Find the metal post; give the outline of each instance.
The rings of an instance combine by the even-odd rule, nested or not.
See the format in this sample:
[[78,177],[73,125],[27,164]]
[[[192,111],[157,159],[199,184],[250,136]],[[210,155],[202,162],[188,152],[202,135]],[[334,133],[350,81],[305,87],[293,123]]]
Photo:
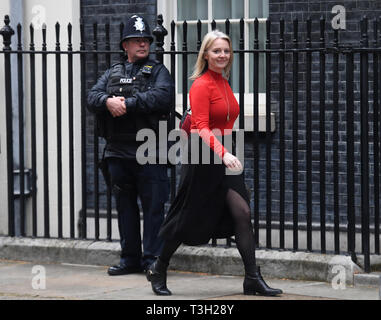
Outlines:
[[[96,118],[96,115],[94,115],[94,125],[93,138],[94,142],[93,149],[93,159],[94,167],[93,165],[94,187],[93,191],[94,195],[94,219],[95,239],[99,240],[99,207],[99,175],[98,171],[99,155],[99,137]],[[99,67],[98,59],[98,55],[96,51],[98,50],[98,24],[94,22],[93,27],[93,45],[94,55],[93,53],[94,61],[94,70],[95,80],[97,80],[98,74],[98,65]]]
[[[379,74],[379,53],[374,52],[373,55],[373,113],[373,125],[374,153],[373,151],[374,157],[374,208],[374,227],[375,225],[374,233],[374,237],[375,253],[380,255],[380,243],[379,239],[380,227],[379,219],[380,207],[380,179],[379,175],[380,171],[380,149],[379,144],[380,140],[379,133],[379,87],[380,89],[379,83],[380,79]],[[375,20],[373,24],[373,30],[374,35],[373,46],[378,48],[378,20]]]
[[37,237],[37,172],[37,163],[36,130],[36,88],[35,81],[36,77],[35,66],[35,56],[34,33],[34,29],[32,24],[30,24],[30,44],[29,48],[31,52],[30,55],[30,106],[31,128],[30,135],[31,133],[31,165],[32,163],[31,172],[32,204],[32,233],[33,237]]
[[50,222],[49,199],[49,181],[48,140],[49,139],[48,134],[48,96],[47,89],[48,91],[47,68],[47,50],[46,35],[47,29],[46,24],[43,24],[42,29],[42,35],[43,39],[42,48],[42,101],[43,135],[43,179],[44,201],[44,237],[49,239],[50,235]]
[[245,78],[245,67],[244,46],[245,46],[244,39],[244,21],[242,18],[240,21],[240,27],[239,48],[240,52],[239,53],[239,104],[240,108],[239,121],[239,128],[242,129],[244,128],[244,124],[245,116],[244,110]]
[[57,132],[57,192],[58,206],[57,210],[58,222],[58,238],[62,238],[63,235],[62,230],[63,213],[62,202],[62,114],[61,75],[61,70],[60,37],[60,24],[57,22],[55,26],[56,36],[56,86],[56,92]]
[[164,38],[168,33],[168,32],[163,26],[163,17],[160,13],[157,18],[157,24],[156,28],[152,32],[156,39],[156,50],[155,48],[156,54],[156,59],[162,63],[163,63],[163,57],[164,47],[163,49],[164,43]]
[[[173,52],[176,50],[175,45],[175,35],[176,25],[173,20],[171,23],[171,41],[170,48],[171,52],[170,59],[171,70],[170,70],[173,81],[175,84],[176,70],[176,54]],[[174,201],[176,194],[176,166],[171,166],[170,180],[171,186],[170,202],[172,203]],[[175,129],[176,99],[176,86],[173,91],[173,98],[172,96],[173,102],[172,111],[170,117],[170,121],[169,126],[170,130]],[[200,30],[198,34],[199,34],[198,40],[200,41],[197,43],[201,45],[200,37],[201,39],[201,21],[199,21],[197,25],[197,29]]]
[[[368,65],[369,65],[367,52],[362,52],[360,55],[360,90],[361,124],[361,220],[362,242],[362,249],[364,256],[364,272],[370,272],[370,253],[369,214],[370,210],[369,205],[369,136],[368,138],[369,130],[368,116],[369,110],[369,104],[368,97],[369,93]],[[361,43],[362,47],[367,48],[368,46],[368,19],[365,17],[361,22]]]
[[[266,150],[266,248],[270,249],[272,246],[271,231],[272,214],[271,207],[272,203],[271,184],[271,165],[272,161],[271,156],[271,145],[272,141],[271,132],[271,55],[270,51],[267,51],[265,56],[266,58],[266,134],[265,138]],[[266,24],[266,50],[271,50],[271,41],[270,39],[271,23],[270,19],[267,19]]]
[[352,261],[356,263],[357,259],[355,251],[355,195],[355,178],[354,155],[354,53],[351,47],[346,54],[346,111],[347,133],[346,141],[347,147],[347,221],[348,219],[347,231],[348,253],[351,255]]
[[5,83],[6,105],[6,121],[7,143],[7,173],[8,195],[8,236],[15,236],[15,227],[14,190],[14,181],[13,172],[14,168],[13,157],[13,128],[12,97],[11,74],[11,59],[9,51],[11,51],[11,38],[15,31],[9,26],[10,20],[7,14],[4,19],[5,26],[0,30],[0,33],[3,37],[3,45],[4,43],[3,51],[5,52],[4,56],[5,74]]
[[69,145],[69,191],[70,225],[70,237],[73,238],[75,237],[75,226],[74,218],[75,220],[74,189],[74,115],[73,110],[74,106],[73,87],[73,73],[72,34],[72,26],[69,22],[67,29],[68,33],[68,91],[68,123]]
[[[298,137],[299,133],[298,128],[298,66],[298,54],[295,50],[293,53],[293,99],[292,104],[293,108],[292,113],[293,136],[292,140],[293,140],[292,146],[293,154],[292,158],[293,158],[293,219],[293,250],[298,250],[298,203],[299,205],[298,196],[298,190],[299,186],[298,181],[298,174],[299,170],[298,159]],[[296,18],[293,22],[293,48],[297,50],[298,48],[298,21]]]
[[183,23],[183,43],[182,48],[183,52],[182,55],[182,68],[183,68],[182,72],[183,76],[182,79],[183,107],[183,112],[185,112],[187,108],[188,99],[187,95],[188,89],[188,57],[187,50],[188,52],[187,39],[187,23],[185,20]]
[[254,23],[254,55],[253,86],[253,130],[254,128],[253,136],[254,166],[254,180],[253,184],[254,192],[254,227],[255,241],[257,247],[259,243],[259,176],[259,159],[260,155],[259,146],[259,51],[259,39],[258,35],[259,29],[259,22],[257,18],[255,18]]
[[[311,51],[307,51],[306,54],[306,121],[306,150],[307,148],[306,157],[307,161],[306,165],[307,199],[307,215],[306,219],[307,223],[307,251],[312,251],[312,92],[312,55]],[[306,23],[307,31],[306,48],[311,49],[312,47],[312,36],[311,38],[312,23],[310,18],[308,18]]]
[[[110,186],[106,184],[106,206],[107,228],[107,241],[112,241],[112,191],[111,186]],[[110,24],[106,23],[105,27],[106,35],[106,51],[111,51],[110,36]],[[107,67],[110,68],[111,66],[111,55],[110,53],[106,53],[106,57]]]
[[[340,249],[339,228],[339,164],[339,100],[339,53],[335,52],[333,55],[333,156],[334,196],[334,246],[335,254],[339,254]],[[338,30],[334,30],[334,47],[338,49],[339,41],[338,34]]]
[[81,52],[80,56],[81,72],[81,183],[82,187],[81,194],[82,207],[80,213],[80,221],[81,219],[79,234],[79,238],[85,238],[86,236],[87,222],[86,224],[87,218],[87,169],[86,136],[86,54],[82,52],[84,52],[86,48],[85,45],[85,37],[84,24],[82,19],[80,22],[80,48]]
[[285,54],[283,50],[285,49],[285,39],[284,35],[285,27],[285,22],[283,18],[281,18],[280,23],[280,33],[279,46],[281,50],[279,53],[279,189],[280,193],[279,198],[279,213],[280,225],[279,230],[280,236],[280,248],[283,249],[285,248],[285,140],[285,82]]
[[323,50],[325,47],[325,19],[321,17],[320,22],[320,49],[322,50],[319,55],[320,65],[320,98],[319,96],[320,104],[320,120],[319,118],[320,126],[320,229],[321,253],[326,253],[326,211],[326,185],[325,176],[326,172],[325,155],[326,144],[325,143],[325,115],[326,111],[325,96],[326,89],[325,82],[326,62],[325,57],[325,53]]
[[19,208],[20,224],[18,232],[21,236],[25,236],[25,174],[24,139],[24,95],[23,70],[22,42],[22,27],[20,23],[17,26],[17,36],[18,40],[17,49],[18,50],[17,57],[17,69],[18,91],[18,140],[19,162]]

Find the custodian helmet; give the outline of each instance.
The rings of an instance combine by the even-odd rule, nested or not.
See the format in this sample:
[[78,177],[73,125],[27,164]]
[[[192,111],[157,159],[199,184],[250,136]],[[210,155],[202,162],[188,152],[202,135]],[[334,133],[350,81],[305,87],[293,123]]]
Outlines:
[[130,38],[148,38],[151,44],[153,42],[153,38],[151,34],[150,28],[146,21],[143,17],[136,15],[134,15],[128,19],[124,26],[121,42],[120,40],[120,47],[123,51],[123,48],[122,43],[126,40]]

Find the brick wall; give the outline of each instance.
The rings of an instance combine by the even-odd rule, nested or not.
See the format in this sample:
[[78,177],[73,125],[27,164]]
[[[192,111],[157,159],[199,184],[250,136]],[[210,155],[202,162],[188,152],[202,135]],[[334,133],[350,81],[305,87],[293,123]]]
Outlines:
[[[381,15],[381,1],[361,1],[349,0],[345,1],[269,0],[269,7],[271,26],[271,41],[274,48],[279,47],[279,21],[282,17],[285,21],[286,47],[292,48],[293,28],[293,19],[299,19],[299,47],[304,47],[306,38],[306,21],[309,17],[312,21],[312,38],[313,46],[318,44],[319,38],[319,20],[322,16],[326,21],[326,45],[332,46],[333,32],[331,21],[336,14],[331,12],[334,5],[342,5],[346,11],[346,29],[340,31],[339,37],[341,45],[348,42],[360,47],[360,19],[366,15],[369,19],[369,35],[370,44],[373,37],[373,20]],[[304,54],[299,54],[299,95],[298,111],[299,121],[299,146],[298,157],[299,172],[298,176],[299,192],[298,197],[299,221],[305,221],[306,209],[306,106],[305,100],[306,60]],[[313,205],[313,221],[319,221],[320,209],[320,182],[319,172],[320,138],[319,117],[320,113],[319,92],[320,91],[318,54],[314,54],[312,65],[312,131]],[[327,222],[333,222],[333,127],[332,66],[333,58],[330,54],[326,60],[326,75],[325,79],[326,91],[325,97],[326,109],[325,113],[326,165],[326,214]],[[339,109],[339,163],[340,173],[339,186],[340,200],[339,204],[340,222],[347,223],[346,172],[346,134],[345,77],[345,58],[341,55],[339,65],[339,88],[340,92]],[[285,86],[286,126],[285,136],[286,154],[286,219],[291,220],[293,210],[292,195],[292,98],[293,76],[292,54],[286,54]],[[272,198],[273,216],[277,216],[279,205],[279,154],[278,150],[279,142],[279,84],[278,80],[279,70],[278,58],[274,56],[272,63],[272,111],[276,113],[277,125],[277,131],[272,137]],[[355,55],[355,137],[356,141],[355,146],[356,194],[355,199],[357,222],[360,222],[361,189],[360,184],[360,153],[359,92],[360,88],[359,79],[359,56]],[[261,177],[260,190],[261,188],[260,208],[263,218],[266,209],[265,192],[265,177]],[[261,172],[266,169],[264,140],[261,140]],[[374,215],[374,198],[372,185],[370,189],[370,197],[371,215]],[[370,155],[370,161],[374,160],[372,138],[369,145]],[[371,122],[373,104],[370,100],[369,108]],[[372,163],[370,169],[370,181],[373,185]],[[368,88],[372,88],[372,77]],[[250,167],[251,159],[246,162]],[[370,69],[373,61],[370,57]],[[251,154],[249,145],[247,154]]]

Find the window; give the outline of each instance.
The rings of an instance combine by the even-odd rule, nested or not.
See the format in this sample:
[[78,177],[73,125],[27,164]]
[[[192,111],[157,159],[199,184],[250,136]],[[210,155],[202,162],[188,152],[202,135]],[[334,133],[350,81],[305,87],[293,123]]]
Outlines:
[[[197,21],[201,19],[202,27],[201,41],[206,33],[212,30],[211,21],[216,20],[216,28],[226,33],[225,24],[225,20],[230,19],[230,30],[229,35],[232,39],[234,51],[239,49],[240,27],[239,23],[241,18],[244,18],[244,34],[245,50],[253,49],[254,45],[254,19],[258,17],[259,23],[259,44],[260,48],[264,48],[265,40],[265,23],[268,16],[269,0],[158,0],[158,13],[163,13],[164,25],[170,34],[170,27],[172,20],[176,22],[176,50],[182,50],[183,40],[183,23],[186,19],[187,25],[187,47],[188,51],[197,51]],[[253,86],[253,54],[245,53],[245,62],[248,66],[245,70],[245,116],[252,116]],[[260,114],[265,114],[264,106],[265,102],[265,58],[263,54],[259,54],[259,92]],[[183,90],[182,86],[183,68],[181,55],[177,55],[177,59],[176,63],[177,69],[176,83],[177,93],[177,106],[181,106],[178,110],[182,110],[182,94]],[[235,54],[230,82],[234,93],[238,95],[239,91],[239,55]],[[190,54],[188,57],[188,77],[192,74],[193,68],[197,58],[197,54]],[[167,37],[165,45],[165,50],[170,50],[170,42]],[[165,54],[165,64],[169,66],[170,56]],[[192,83],[188,80],[188,91]],[[250,125],[251,119],[246,122]]]

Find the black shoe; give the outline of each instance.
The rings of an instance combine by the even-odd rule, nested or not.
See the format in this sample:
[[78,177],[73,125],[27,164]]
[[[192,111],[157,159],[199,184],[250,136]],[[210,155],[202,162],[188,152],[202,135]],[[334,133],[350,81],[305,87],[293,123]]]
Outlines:
[[110,276],[123,275],[131,274],[136,273],[142,273],[143,271],[142,267],[138,266],[133,266],[115,265],[117,266],[113,266],[108,269],[108,273]]
[[245,295],[255,295],[257,294],[265,296],[274,296],[279,295],[283,293],[283,291],[279,289],[274,289],[269,287],[264,280],[261,275],[259,267],[255,267],[255,270],[246,274],[245,277],[243,285],[243,290]]
[[155,294],[159,295],[163,295],[167,296],[172,294],[170,290],[167,287],[166,282],[167,274],[167,270],[168,264],[163,263],[159,258],[148,268],[146,275],[147,279],[147,280],[151,282],[152,289]]

